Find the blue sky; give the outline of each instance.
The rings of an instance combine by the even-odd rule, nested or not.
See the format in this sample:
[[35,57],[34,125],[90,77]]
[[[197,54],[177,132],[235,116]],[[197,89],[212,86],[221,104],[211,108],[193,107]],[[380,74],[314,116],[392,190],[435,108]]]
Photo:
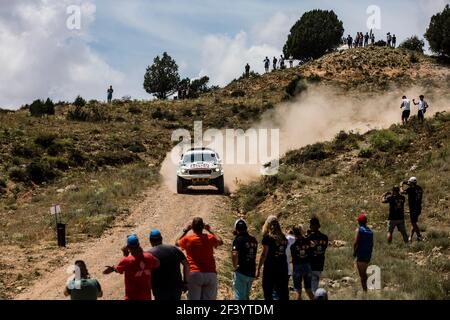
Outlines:
[[[78,93],[87,98],[105,99],[106,88],[111,84],[115,87],[117,99],[127,94],[137,98],[151,98],[141,87],[146,66],[150,64],[155,56],[166,50],[179,63],[181,75],[193,78],[203,75],[210,76],[212,83],[222,85],[241,75],[245,63],[249,62],[253,69],[259,72],[263,69],[262,61],[265,56],[279,55],[291,26],[306,11],[317,8],[334,10],[344,23],[345,33],[353,36],[358,31],[366,32],[367,7],[376,4],[381,10],[381,30],[375,30],[375,36],[384,38],[387,31],[397,34],[398,42],[414,34],[422,37],[433,14],[443,9],[450,0],[409,0],[395,1],[379,0],[363,1],[347,0],[335,1],[327,0],[305,1],[284,0],[279,1],[257,0],[231,1],[171,0],[157,1],[131,0],[24,0],[20,1],[0,0],[0,48],[0,107],[14,108],[38,98],[50,96],[56,100],[72,100]],[[81,5],[81,30],[75,31],[65,28],[67,5]]]

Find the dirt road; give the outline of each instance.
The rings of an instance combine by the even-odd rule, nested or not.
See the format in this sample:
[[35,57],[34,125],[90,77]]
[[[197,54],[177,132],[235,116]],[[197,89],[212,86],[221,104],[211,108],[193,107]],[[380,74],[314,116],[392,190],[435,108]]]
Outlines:
[[[68,264],[58,266],[56,270],[46,272],[33,284],[18,295],[15,299],[51,300],[66,299],[62,294],[66,281],[70,275],[67,272],[67,268],[78,258],[86,261],[90,274],[99,280],[103,288],[104,298],[110,300],[123,299],[124,293],[123,275],[113,274],[106,276],[102,274],[104,266],[117,263],[121,257],[120,248],[125,244],[126,236],[135,232],[140,238],[141,243],[145,249],[149,248],[148,235],[149,231],[154,228],[161,230],[165,243],[173,244],[183,228],[193,217],[200,216],[218,232],[223,232],[216,218],[228,209],[228,201],[227,197],[214,194],[212,190],[206,189],[193,191],[186,195],[176,195],[165,186],[161,185],[152,188],[145,192],[145,198],[132,210],[132,214],[118,222],[102,238],[77,244],[69,244],[64,255],[64,259]],[[226,256],[226,248],[222,248],[215,255],[220,259]],[[219,287],[219,298],[226,289]]]

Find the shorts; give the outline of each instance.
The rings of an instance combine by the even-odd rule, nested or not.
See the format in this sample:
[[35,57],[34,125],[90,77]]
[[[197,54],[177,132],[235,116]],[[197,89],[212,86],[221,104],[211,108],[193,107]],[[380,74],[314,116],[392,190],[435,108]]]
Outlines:
[[418,113],[418,119],[420,120],[424,120],[424,113],[426,113],[422,110],[419,110]]
[[312,272],[310,264],[302,264],[298,265],[294,265],[293,268],[293,275],[294,289],[299,293],[302,289],[302,282],[303,282],[305,290],[310,290],[312,286]]
[[410,110],[404,110],[402,113],[402,120],[406,120],[405,119],[407,120],[410,116]]
[[389,220],[388,223],[388,232],[392,233],[397,226],[398,231],[402,233],[406,233],[406,229],[405,222],[404,220]]
[[357,260],[355,261],[359,262],[370,263],[371,257],[357,257]]

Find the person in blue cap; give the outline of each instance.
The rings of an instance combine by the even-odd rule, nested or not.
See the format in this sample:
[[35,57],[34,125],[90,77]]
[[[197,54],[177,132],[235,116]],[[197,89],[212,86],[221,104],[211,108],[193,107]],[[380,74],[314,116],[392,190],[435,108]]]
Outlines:
[[[189,275],[189,265],[183,252],[175,246],[171,245],[163,244],[163,238],[159,230],[151,230],[149,237],[150,243],[152,247],[148,252],[160,260],[160,268],[153,270],[152,281],[152,288],[155,300],[166,301],[176,301],[181,300],[182,293],[187,291],[187,282]],[[183,276],[180,271],[180,265],[183,265]]]
[[139,242],[138,236],[133,234],[127,237],[127,245],[121,249],[124,256],[116,266],[109,266],[104,270],[103,274],[109,274],[114,272],[124,274],[125,282],[125,300],[151,300],[152,298],[151,292],[152,288],[152,282],[151,282],[153,270],[159,267],[160,263],[156,257],[150,253],[144,252]]

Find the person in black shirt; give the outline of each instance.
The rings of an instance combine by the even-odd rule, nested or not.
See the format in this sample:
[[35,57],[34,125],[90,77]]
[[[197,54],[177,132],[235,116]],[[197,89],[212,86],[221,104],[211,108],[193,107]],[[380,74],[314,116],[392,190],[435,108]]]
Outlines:
[[297,293],[297,300],[302,300],[301,294],[302,292],[302,281],[304,284],[305,291],[309,297],[312,301],[314,299],[314,295],[311,289],[311,277],[312,273],[310,261],[312,253],[311,241],[303,236],[302,227],[300,226],[298,227],[294,227],[293,230],[296,240],[290,247],[291,254],[293,267],[293,274],[294,288]]
[[[422,210],[422,204],[423,190],[417,183],[417,178],[412,177],[406,182],[401,182],[402,193],[408,195],[408,202],[410,214],[410,219],[412,226],[411,235],[408,240],[411,242],[415,232],[417,235],[417,240],[419,241],[423,240],[417,223]],[[407,189],[402,189],[406,183],[408,185]]]
[[382,203],[389,203],[388,229],[388,233],[387,237],[388,243],[392,243],[393,236],[393,232],[397,226],[398,231],[402,234],[405,243],[408,243],[408,238],[404,218],[404,209],[405,197],[400,194],[400,187],[393,187],[392,192],[388,192],[383,195],[382,199]]
[[263,250],[260,257],[256,275],[256,278],[259,278],[261,268],[264,264],[262,284],[264,293],[264,299],[272,302],[274,290],[280,300],[289,300],[289,281],[287,259],[286,252],[287,244],[287,240],[281,229],[279,222],[275,216],[269,216],[266,221],[263,227],[263,237],[262,242],[263,246]]
[[232,260],[234,272],[233,281],[233,285],[235,297],[235,300],[249,300],[250,292],[256,273],[256,258],[258,242],[255,238],[248,234],[247,225],[243,219],[239,219],[235,224],[235,234],[236,236],[233,242],[232,255]]
[[314,294],[319,287],[321,273],[323,272],[325,259],[325,252],[327,248],[328,244],[328,237],[324,234],[319,231],[320,227],[321,227],[319,219],[315,217],[310,220],[310,229],[308,232],[307,238],[311,241],[312,253],[311,260],[310,260],[312,272],[311,289]]
[[[181,299],[182,292],[187,290],[187,281],[189,273],[189,266],[186,258],[183,252],[173,245],[164,245],[162,242],[163,238],[159,230],[152,230],[150,233],[150,241],[152,248],[148,252],[158,258],[160,262],[160,267],[152,271],[152,289],[155,299],[155,300],[170,301],[176,301]],[[183,278],[182,276],[180,270],[180,265],[183,265]]]

